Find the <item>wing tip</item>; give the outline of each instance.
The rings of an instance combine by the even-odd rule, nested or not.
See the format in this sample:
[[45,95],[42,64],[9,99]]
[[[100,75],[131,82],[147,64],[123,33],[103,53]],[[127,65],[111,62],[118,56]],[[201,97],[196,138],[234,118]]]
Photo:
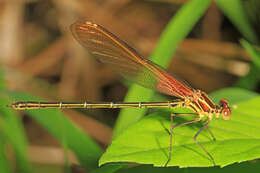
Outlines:
[[86,20],[81,20],[77,21],[75,23],[71,24],[70,28],[72,28],[76,26],[81,26],[85,25],[94,27],[98,27],[99,25],[93,22]]
[[71,31],[73,36],[76,38],[78,37],[77,30],[86,30],[88,28],[98,28],[99,26],[99,25],[87,20],[79,20],[70,25],[70,31]]
[[97,27],[98,25],[90,21],[85,21],[84,23],[87,25],[91,25],[92,26]]

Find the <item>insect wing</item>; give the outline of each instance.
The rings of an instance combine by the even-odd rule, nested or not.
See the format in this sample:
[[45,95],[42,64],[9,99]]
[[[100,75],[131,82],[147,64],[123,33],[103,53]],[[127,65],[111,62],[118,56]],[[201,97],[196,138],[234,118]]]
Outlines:
[[71,30],[76,40],[84,47],[99,61],[109,66],[113,70],[122,76],[129,80],[133,81],[138,84],[147,88],[153,89],[165,94],[171,95],[182,98],[186,96],[192,96],[193,90],[185,84],[168,73],[165,70],[149,60],[144,58],[140,55],[132,48],[124,42],[101,26],[90,22],[79,21],[71,25]]

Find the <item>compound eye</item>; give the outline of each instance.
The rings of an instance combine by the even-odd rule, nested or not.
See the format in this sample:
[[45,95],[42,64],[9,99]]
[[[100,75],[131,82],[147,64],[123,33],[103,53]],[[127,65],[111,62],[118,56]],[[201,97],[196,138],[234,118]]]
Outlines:
[[228,104],[228,101],[225,99],[221,99],[220,102],[221,107],[222,109],[221,108],[222,117],[224,120],[228,120],[230,117],[231,112],[230,108]]
[[223,110],[222,113],[222,118],[225,120],[231,119],[230,118],[231,111],[228,109],[227,110]]
[[222,109],[222,112],[224,110],[228,110],[228,108],[230,112],[229,104],[227,100],[223,98],[220,100],[220,105]]

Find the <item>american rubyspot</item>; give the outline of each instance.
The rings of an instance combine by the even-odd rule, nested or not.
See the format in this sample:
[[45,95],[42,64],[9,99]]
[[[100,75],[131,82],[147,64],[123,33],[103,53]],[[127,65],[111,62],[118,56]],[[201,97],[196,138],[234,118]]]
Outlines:
[[165,102],[140,102],[122,103],[118,102],[100,103],[78,102],[79,103],[57,102],[17,102],[8,106],[18,110],[31,109],[56,108],[64,109],[67,108],[83,108],[87,109],[94,108],[127,108],[131,107],[136,108],[162,108],[162,107],[174,109],[180,107],[185,107],[195,112],[196,118],[177,125],[173,125],[173,117],[178,116],[183,114],[172,113],[171,116],[170,141],[169,156],[165,166],[168,164],[172,156],[172,136],[174,128],[200,121],[204,118],[206,119],[202,128],[197,132],[193,138],[195,142],[210,158],[215,165],[214,159],[211,155],[197,140],[198,135],[200,134],[202,130],[206,129],[215,141],[215,138],[212,132],[208,129],[208,125],[214,117],[219,118],[221,115],[224,120],[230,119],[231,110],[226,99],[220,99],[220,106],[215,105],[207,95],[206,93],[198,89],[194,89],[181,80],[174,75],[170,75],[166,70],[139,55],[136,51],[124,42],[101,26],[90,22],[83,22],[79,21],[71,25],[71,30],[75,39],[93,55],[99,61],[109,66],[115,71],[124,77],[133,81],[144,87],[156,90],[162,93],[179,98],[174,100]]

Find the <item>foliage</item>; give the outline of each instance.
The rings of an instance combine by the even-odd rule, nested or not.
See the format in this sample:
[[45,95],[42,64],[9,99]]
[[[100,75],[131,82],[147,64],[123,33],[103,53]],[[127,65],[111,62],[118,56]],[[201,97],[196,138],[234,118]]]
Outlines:
[[[258,95],[251,98],[253,94],[246,92],[245,93],[235,89],[228,89],[229,92],[233,90],[232,94],[226,95],[227,99],[231,98],[232,116],[230,120],[214,119],[210,124],[210,129],[218,141],[213,141],[207,131],[202,132],[198,139],[201,143],[213,157],[217,165],[223,167],[232,163],[255,159],[260,157],[259,143],[260,139],[259,133],[260,129],[258,125],[260,121],[260,107],[258,106],[260,102],[260,98]],[[115,139],[100,160],[100,165],[111,162],[134,162],[142,164],[152,164],[155,166],[164,166],[168,158],[169,144],[169,133],[165,128],[170,128],[169,112],[164,113],[156,112],[142,119],[138,122],[131,126]],[[196,144],[192,138],[201,127],[200,123],[193,124],[174,129],[174,141],[172,159],[167,166],[192,167],[205,167],[213,166],[213,164],[209,157]],[[176,124],[186,121],[186,118],[176,118],[175,121]],[[251,99],[241,101],[239,94]],[[218,92],[221,96],[221,92],[227,92],[224,90]]]

